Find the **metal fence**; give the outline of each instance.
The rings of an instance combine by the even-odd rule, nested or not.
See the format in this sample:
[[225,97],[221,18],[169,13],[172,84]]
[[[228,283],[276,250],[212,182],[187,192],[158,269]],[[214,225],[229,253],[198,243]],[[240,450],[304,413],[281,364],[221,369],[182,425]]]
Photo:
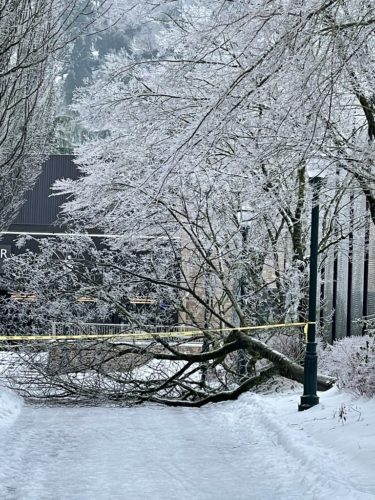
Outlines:
[[177,338],[184,337],[189,333],[189,337],[194,337],[195,329],[197,337],[202,333],[194,328],[183,325],[142,325],[142,327],[127,324],[103,323],[87,323],[51,322],[51,332],[52,336],[71,336],[72,338],[82,336],[114,337],[124,335],[129,339],[132,335],[135,338],[145,337],[159,334],[163,337]]

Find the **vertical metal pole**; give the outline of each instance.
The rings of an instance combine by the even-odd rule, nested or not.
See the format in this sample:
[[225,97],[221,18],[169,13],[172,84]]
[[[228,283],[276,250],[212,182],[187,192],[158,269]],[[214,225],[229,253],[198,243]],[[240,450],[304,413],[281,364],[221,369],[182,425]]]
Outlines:
[[323,305],[325,298],[326,291],[325,286],[326,268],[325,264],[321,266],[320,279],[320,303],[319,320],[319,324],[322,331],[324,327],[324,309]]
[[[369,254],[370,232],[369,205],[368,199],[366,200],[366,212],[365,235],[364,263],[363,268],[364,272],[363,291],[363,299],[362,314],[363,318],[366,318],[368,314],[368,296],[369,274]],[[362,329],[362,335],[366,335],[366,325],[364,322]]]
[[311,408],[319,403],[319,398],[316,393],[317,391],[317,368],[316,335],[316,314],[318,263],[318,248],[319,226],[319,192],[320,178],[316,177],[310,180],[313,192],[311,219],[310,263],[309,290],[309,298],[308,319],[307,340],[304,363],[304,390],[298,410],[301,411]]
[[[247,372],[247,367],[249,359],[246,351],[241,349],[237,353],[237,373],[240,378],[246,376]],[[246,255],[248,236],[248,226],[241,226],[242,250],[242,259]],[[238,293],[241,306],[243,306],[243,300],[246,292],[245,289],[245,278],[242,271],[241,275],[239,279],[239,289]]]
[[[207,330],[210,328],[208,305],[212,306],[211,301],[211,293],[209,285],[209,273],[206,264],[204,270],[204,297],[205,301],[204,316],[204,329]],[[206,384],[206,379],[207,373],[209,366],[209,362],[201,362],[201,382],[203,388]],[[201,352],[203,353],[209,351],[209,342],[206,336],[204,336],[202,344]],[[210,253],[208,250],[207,258],[208,260]]]
[[346,336],[350,337],[352,333],[352,305],[353,299],[352,295],[353,285],[353,252],[354,236],[353,232],[354,228],[354,196],[352,193],[350,196],[350,208],[349,233],[348,237],[349,243],[348,268],[347,300],[347,309],[346,332]]
[[337,303],[338,281],[338,245],[339,244],[335,243],[334,250],[333,274],[333,280],[332,301],[332,305],[333,313],[332,320],[331,341],[331,345],[336,339],[336,334],[337,328],[336,330],[337,316]]
[[[330,343],[333,344],[336,339],[337,333],[337,321],[338,317],[337,312],[338,283],[338,271],[339,249],[338,245],[339,235],[339,228],[337,222],[338,221],[334,221],[334,238],[338,241],[334,244],[333,265],[333,277],[332,300],[332,308],[333,312],[331,324],[331,336]],[[340,183],[340,171],[337,167],[336,172],[336,189],[338,190]]]

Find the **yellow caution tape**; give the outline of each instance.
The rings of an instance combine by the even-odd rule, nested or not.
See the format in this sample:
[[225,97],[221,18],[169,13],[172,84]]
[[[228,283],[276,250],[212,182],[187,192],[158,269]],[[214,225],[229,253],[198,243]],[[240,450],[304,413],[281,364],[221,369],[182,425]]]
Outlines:
[[316,324],[316,322],[309,322],[305,323],[305,324],[303,332],[304,330],[304,339],[307,344],[308,336],[308,326],[311,325]]
[[305,338],[307,338],[307,332],[308,324],[313,324],[312,322],[308,323],[298,322],[300,323],[292,323],[272,324],[255,326],[214,329],[200,329],[189,331],[183,331],[152,333],[147,332],[143,333],[108,334],[106,335],[101,334],[55,335],[4,335],[0,336],[0,341],[23,340],[35,340],[39,341],[48,340],[75,340],[112,339],[128,339],[137,340],[152,339],[156,337],[164,338],[171,337],[192,337],[201,336],[205,333],[225,332],[234,331],[247,331],[278,328],[293,327],[304,327]]

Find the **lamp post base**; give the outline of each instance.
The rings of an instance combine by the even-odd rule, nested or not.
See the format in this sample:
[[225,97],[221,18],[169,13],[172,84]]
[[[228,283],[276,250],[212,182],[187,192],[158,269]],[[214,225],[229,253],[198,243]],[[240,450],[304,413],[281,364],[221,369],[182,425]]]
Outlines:
[[318,404],[319,404],[319,397],[315,395],[305,395],[301,396],[301,401],[298,407],[298,411],[303,411],[309,409],[314,406]]

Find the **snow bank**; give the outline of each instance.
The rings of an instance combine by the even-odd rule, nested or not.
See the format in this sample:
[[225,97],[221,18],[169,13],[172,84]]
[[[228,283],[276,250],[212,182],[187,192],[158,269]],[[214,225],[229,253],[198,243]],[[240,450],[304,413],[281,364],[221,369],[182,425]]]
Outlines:
[[0,428],[8,426],[12,424],[17,418],[21,410],[22,406],[22,399],[14,393],[14,392],[0,386]]
[[[297,412],[297,405],[301,397],[295,393],[256,396],[253,404],[260,405],[265,414],[264,423],[270,431],[274,430],[281,444],[302,463],[305,463],[315,476],[325,481],[317,481],[323,489],[319,494],[319,498],[326,498],[327,493],[335,491],[335,495],[330,498],[359,499],[375,498],[375,478],[373,472],[373,465],[375,461],[375,399],[356,397],[346,391],[335,388],[320,394],[320,404],[305,412]],[[244,402],[249,404],[251,400],[249,395],[245,395]],[[356,495],[350,488],[357,490]]]

